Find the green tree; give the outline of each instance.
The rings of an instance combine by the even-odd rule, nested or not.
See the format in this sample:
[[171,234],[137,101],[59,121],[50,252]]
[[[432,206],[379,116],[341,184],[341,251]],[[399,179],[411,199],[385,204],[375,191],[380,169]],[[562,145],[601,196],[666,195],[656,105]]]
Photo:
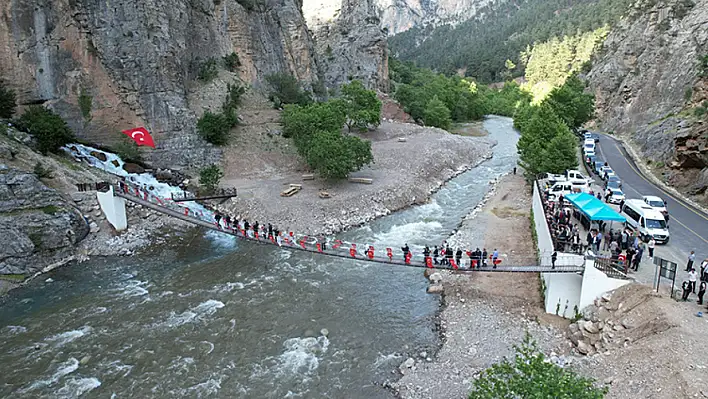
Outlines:
[[202,62],[199,66],[198,75],[198,79],[204,82],[208,82],[212,80],[218,76],[218,66],[216,58],[210,58]]
[[451,115],[450,111],[444,103],[436,96],[427,103],[423,119],[426,125],[433,126],[443,129],[449,129],[451,124]]
[[[533,106],[526,110],[520,112],[519,116],[525,118],[517,123],[521,128],[521,136],[516,144],[519,155],[519,164],[523,167],[530,178],[534,178],[541,173],[561,173],[567,169],[577,166],[575,143],[571,147],[567,147],[568,138],[572,139],[572,134],[569,129],[549,105],[543,104],[539,106]],[[566,136],[556,140],[558,136]]]
[[367,129],[370,125],[375,126],[379,126],[381,119],[381,112],[382,104],[373,90],[367,90],[360,81],[355,80],[350,83],[341,86],[342,97],[339,101],[346,116],[346,124],[349,130],[355,127],[363,131]]
[[228,143],[229,132],[232,126],[230,115],[223,113],[213,113],[207,110],[197,122],[197,129],[199,134],[205,141],[218,146],[222,146]]
[[577,75],[573,75],[559,88],[553,89],[545,101],[564,122],[572,129],[577,128],[581,126],[592,118],[594,111],[594,95],[584,92],[586,85]]
[[206,193],[211,193],[215,192],[219,185],[220,181],[224,174],[218,166],[213,164],[200,170],[199,179],[199,183]]
[[339,132],[345,124],[346,117],[339,106],[335,103],[329,102],[317,103],[305,107],[297,105],[287,105],[281,115],[281,119],[284,126],[283,133],[283,137],[296,137],[309,135],[316,131],[334,131]]
[[602,399],[607,392],[606,388],[595,388],[593,380],[579,376],[572,371],[548,362],[528,332],[527,332],[521,345],[514,347],[515,354],[513,359],[505,359],[501,362],[490,367],[474,382],[472,391],[468,397],[472,399],[559,398],[586,399]]
[[310,167],[316,170],[322,177],[329,178],[345,178],[351,172],[359,170],[363,166],[372,162],[373,158],[371,151],[371,143],[354,136],[345,136],[336,131],[317,131],[312,136],[306,151],[306,161]]
[[0,81],[0,118],[4,118],[9,119],[14,115],[16,108],[16,96],[14,90],[7,87],[1,79]]
[[303,90],[297,79],[292,75],[285,73],[277,73],[265,76],[266,82],[270,85],[271,89],[269,94],[269,98],[276,106],[280,106],[282,104],[293,104],[306,105],[312,103],[312,99],[308,92]]
[[37,143],[37,148],[41,153],[46,155],[49,152],[58,152],[61,147],[69,143],[75,139],[74,135],[64,120],[56,113],[44,107],[36,105],[28,108],[20,117],[18,121],[18,125],[29,132],[35,139]]

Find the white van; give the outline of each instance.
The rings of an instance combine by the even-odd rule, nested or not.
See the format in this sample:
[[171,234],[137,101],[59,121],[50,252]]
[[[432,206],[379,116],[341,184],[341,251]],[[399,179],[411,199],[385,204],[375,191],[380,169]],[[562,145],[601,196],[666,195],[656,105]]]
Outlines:
[[625,202],[621,210],[622,214],[626,217],[626,225],[639,232],[640,236],[643,238],[653,237],[657,243],[668,243],[670,237],[669,230],[663,215],[640,199],[630,199]]
[[584,181],[564,181],[562,182],[557,182],[547,189],[546,191],[549,200],[554,201],[559,199],[560,195],[567,196],[568,194],[580,192],[588,192],[590,188],[588,183]]

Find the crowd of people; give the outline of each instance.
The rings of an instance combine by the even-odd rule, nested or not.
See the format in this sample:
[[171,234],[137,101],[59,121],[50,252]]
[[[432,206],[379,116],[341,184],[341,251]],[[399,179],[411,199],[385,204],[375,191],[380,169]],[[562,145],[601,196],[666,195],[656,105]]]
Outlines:
[[[694,265],[696,256],[695,251],[691,251],[688,256],[685,271],[687,274],[687,279],[683,281],[682,286],[683,293],[682,296],[682,300],[687,301],[692,294],[697,294],[697,302],[699,305],[703,305],[703,298],[706,292],[708,285],[708,258],[704,259],[700,266],[700,273],[696,271],[695,265]],[[697,284],[698,282],[698,292],[696,292],[697,288]]]

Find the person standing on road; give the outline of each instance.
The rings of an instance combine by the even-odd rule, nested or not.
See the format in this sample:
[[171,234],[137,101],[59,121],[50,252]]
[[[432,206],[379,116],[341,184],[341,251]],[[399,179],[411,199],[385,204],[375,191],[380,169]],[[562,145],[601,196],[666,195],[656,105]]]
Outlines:
[[703,297],[706,291],[707,282],[703,281],[700,284],[699,288],[698,297],[698,304],[701,305],[703,304]]
[[656,243],[656,242],[652,235],[649,241],[647,246],[649,254],[649,258],[652,259],[653,259],[654,254],[654,250]]
[[701,275],[700,277],[702,281],[708,281],[708,258],[707,258],[702,262],[701,267]]
[[683,289],[682,299],[683,301],[687,301],[689,296],[691,292],[690,288],[690,284],[688,281],[684,281],[682,284],[682,291]]
[[691,251],[688,257],[688,261],[687,263],[686,270],[684,271],[688,271],[693,268],[693,266],[695,259],[695,251]]
[[628,247],[628,241],[629,237],[626,231],[627,230],[623,230],[621,236],[621,248],[622,250],[626,250]]
[[690,286],[690,290],[693,294],[694,293],[696,292],[697,272],[693,268],[689,271],[688,275],[688,279]]
[[642,245],[641,243],[638,247],[634,260],[634,271],[637,272],[640,264],[644,249],[643,243]]

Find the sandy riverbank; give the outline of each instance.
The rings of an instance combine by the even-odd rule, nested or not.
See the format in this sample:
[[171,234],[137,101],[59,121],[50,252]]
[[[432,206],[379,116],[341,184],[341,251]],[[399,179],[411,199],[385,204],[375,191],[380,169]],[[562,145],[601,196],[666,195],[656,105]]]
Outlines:
[[[358,184],[345,181],[329,181],[321,179],[302,181],[302,175],[307,170],[295,160],[286,161],[294,155],[284,149],[280,152],[279,167],[274,169],[274,162],[266,162],[245,149],[237,163],[244,166],[249,160],[252,167],[242,173],[245,167],[226,166],[227,174],[224,185],[238,188],[239,196],[222,205],[214,205],[223,212],[262,223],[272,223],[280,228],[312,235],[321,233],[332,234],[415,204],[426,203],[432,194],[451,178],[477,165],[491,156],[493,141],[487,138],[456,135],[439,129],[422,127],[412,124],[385,121],[377,130],[361,135],[366,139],[371,140],[374,163],[352,176],[372,178],[374,184]],[[302,191],[291,197],[281,197],[280,193],[290,183],[302,184]],[[323,200],[317,193],[325,189],[332,197]],[[398,140],[405,137],[405,143]]]

